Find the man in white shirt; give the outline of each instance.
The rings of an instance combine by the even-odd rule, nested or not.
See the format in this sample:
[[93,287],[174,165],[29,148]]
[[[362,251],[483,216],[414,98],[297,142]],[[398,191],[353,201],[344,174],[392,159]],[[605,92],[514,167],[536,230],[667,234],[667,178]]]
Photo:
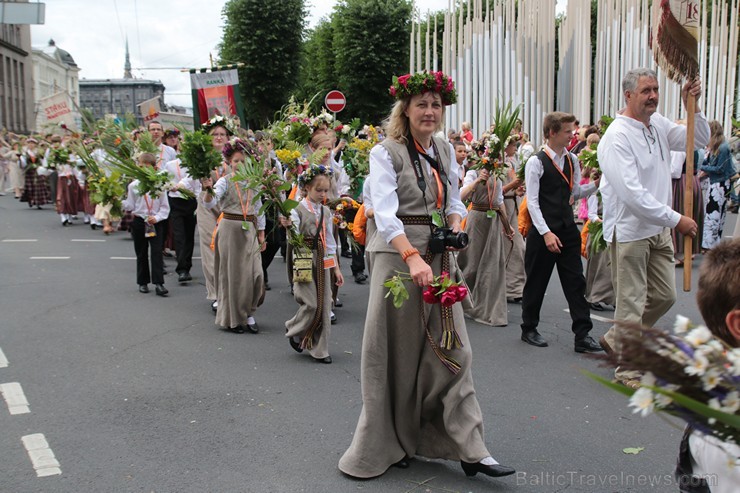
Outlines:
[[547,347],[547,343],[537,330],[541,307],[552,272],[556,264],[563,292],[567,300],[572,321],[572,330],[575,337],[574,350],[579,353],[601,351],[601,347],[588,335],[593,326],[585,296],[586,285],[580,254],[580,233],[574,219],[571,198],[580,199],[595,192],[597,184],[580,185],[580,166],[576,156],[565,150],[573,134],[575,115],[559,112],[546,114],[543,123],[544,136],[548,143],[543,150],[530,157],[525,168],[528,208],[533,224],[527,235],[524,263],[526,279],[522,295],[522,341],[537,347]]
[[[641,68],[629,71],[621,82],[626,105],[608,128],[598,147],[598,160],[603,173],[600,186],[603,202],[604,220],[603,233],[610,250],[612,275],[616,298],[615,319],[636,322],[649,327],[653,325],[670,309],[676,299],[674,255],[669,228],[675,228],[684,235],[696,236],[697,224],[690,218],[672,210],[671,151],[685,151],[686,139],[686,127],[677,124],[657,113],[659,88],[655,71]],[[695,125],[695,147],[701,149],[708,143],[710,133],[708,122],[697,106]],[[613,326],[599,342],[606,351],[619,351],[616,334],[617,327]],[[638,387],[640,374],[616,369],[616,378],[632,388]],[[682,89],[684,105],[689,92],[698,97],[701,93],[701,83],[697,80],[685,84]]]

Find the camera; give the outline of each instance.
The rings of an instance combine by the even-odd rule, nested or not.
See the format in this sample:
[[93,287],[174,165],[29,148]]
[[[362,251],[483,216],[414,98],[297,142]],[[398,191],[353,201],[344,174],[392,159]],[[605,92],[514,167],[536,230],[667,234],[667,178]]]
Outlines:
[[445,227],[437,227],[432,233],[429,244],[429,248],[430,252],[435,254],[444,253],[447,247],[458,249],[462,249],[468,246],[469,238],[465,232],[454,233],[451,228]]

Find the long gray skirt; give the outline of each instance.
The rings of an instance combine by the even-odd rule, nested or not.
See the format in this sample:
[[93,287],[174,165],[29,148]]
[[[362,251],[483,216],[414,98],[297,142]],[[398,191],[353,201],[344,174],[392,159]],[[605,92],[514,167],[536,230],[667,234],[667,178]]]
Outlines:
[[459,253],[457,260],[469,289],[471,298],[470,308],[466,308],[465,314],[478,322],[493,326],[506,326],[508,322],[506,292],[506,272],[504,244],[505,239],[502,233],[502,227],[499,216],[491,220],[487,217],[486,212],[471,210],[468,215],[466,229],[470,239],[469,247]]
[[210,248],[213,232],[216,226],[217,209],[206,209],[199,199],[196,212],[201,258],[201,263],[204,276],[208,300],[216,300],[216,286],[214,274],[214,253]]
[[526,279],[524,264],[525,241],[518,229],[518,208],[519,206],[517,198],[505,198],[504,202],[506,206],[509,223],[515,233],[513,240],[513,249],[512,242],[505,237],[503,238],[505,254],[508,258],[506,265],[506,297],[510,299],[522,297],[524,287]]
[[[317,307],[318,298],[317,293],[316,281],[310,282],[293,282],[294,297],[299,306],[295,316],[288,320],[285,324],[287,330],[286,337],[298,337],[302,339],[313,320]],[[324,269],[323,305],[321,330],[314,334],[312,348],[305,350],[314,358],[321,359],[329,356],[328,343],[331,330],[331,317],[332,297],[330,269]]]
[[219,302],[215,322],[220,327],[233,328],[246,325],[248,317],[254,315],[263,298],[264,285],[260,251],[256,227],[250,222],[248,231],[242,230],[241,221],[223,219],[218,225],[214,258],[214,276],[217,282],[216,296]]
[[[373,271],[362,348],[361,373],[363,407],[350,447],[339,461],[339,469],[352,477],[369,478],[383,474],[390,466],[405,457],[419,456],[469,462],[477,462],[490,455],[484,443],[482,415],[475,393],[471,371],[472,353],[460,304],[453,305],[454,325],[463,344],[462,348],[445,351],[446,355],[455,359],[463,367],[456,375],[448,370],[433,351],[426,337],[420,314],[422,304],[421,289],[407,282],[410,299],[399,309],[394,308],[391,298],[385,298],[386,292],[383,283],[398,271],[409,272],[400,255],[394,253],[376,252],[373,259]],[[431,335],[438,342],[442,332],[439,305],[423,304],[429,321]],[[435,276],[441,273],[441,256],[437,255],[432,265]]]
[[589,303],[595,303],[600,302],[614,306],[615,304],[615,295],[612,280],[611,264],[608,250],[594,254],[590,251],[591,247],[591,235],[589,235],[587,241],[588,257],[586,269],[586,291],[585,295],[586,299]]

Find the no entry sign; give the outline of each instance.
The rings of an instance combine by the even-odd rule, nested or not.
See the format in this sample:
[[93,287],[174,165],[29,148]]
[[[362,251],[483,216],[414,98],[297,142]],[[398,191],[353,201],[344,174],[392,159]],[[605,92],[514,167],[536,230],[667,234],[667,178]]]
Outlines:
[[326,95],[325,100],[325,105],[328,110],[335,113],[342,111],[346,105],[346,99],[343,93],[337,90],[332,90]]

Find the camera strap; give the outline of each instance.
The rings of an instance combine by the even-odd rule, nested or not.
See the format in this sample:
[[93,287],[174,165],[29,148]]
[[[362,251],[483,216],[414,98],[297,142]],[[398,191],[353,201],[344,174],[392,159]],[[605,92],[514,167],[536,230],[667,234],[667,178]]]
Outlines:
[[[415,175],[417,179],[417,184],[424,197],[424,202],[426,207],[425,193],[427,184],[424,178],[423,170],[421,164],[419,148],[422,155],[436,173],[442,189],[441,213],[444,215],[447,203],[447,196],[448,190],[447,186],[448,178],[446,173],[442,167],[436,159],[429,156],[417,142],[410,133],[407,136],[407,148]],[[435,156],[439,156],[439,152],[433,139],[432,144],[434,150]]]

